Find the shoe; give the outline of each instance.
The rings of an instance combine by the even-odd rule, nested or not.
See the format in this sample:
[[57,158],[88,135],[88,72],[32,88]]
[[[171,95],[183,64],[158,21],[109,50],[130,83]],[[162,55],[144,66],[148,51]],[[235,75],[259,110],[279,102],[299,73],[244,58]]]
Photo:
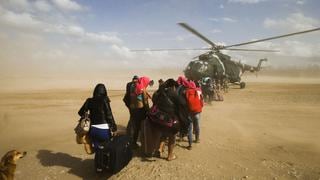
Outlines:
[[197,139],[193,142],[198,143],[200,143],[200,141],[201,140]]
[[192,146],[190,145],[186,147],[188,150],[192,150]]

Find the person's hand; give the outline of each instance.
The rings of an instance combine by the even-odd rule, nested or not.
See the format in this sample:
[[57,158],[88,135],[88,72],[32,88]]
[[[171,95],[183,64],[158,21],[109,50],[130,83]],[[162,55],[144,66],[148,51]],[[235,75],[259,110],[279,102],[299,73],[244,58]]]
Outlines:
[[115,132],[111,132],[112,137],[113,136],[117,136],[118,132],[117,134],[117,131],[113,131]]
[[117,130],[117,125],[115,124],[113,124],[111,128],[112,133],[113,132],[116,132]]
[[154,81],[152,79],[149,83],[149,85],[151,88],[154,84]]

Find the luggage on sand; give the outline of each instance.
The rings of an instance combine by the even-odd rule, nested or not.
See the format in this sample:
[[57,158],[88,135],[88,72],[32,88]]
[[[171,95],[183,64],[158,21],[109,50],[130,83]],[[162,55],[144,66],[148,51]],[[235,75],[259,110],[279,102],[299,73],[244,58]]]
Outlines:
[[121,136],[116,136],[111,139],[111,141],[99,144],[97,148],[96,146],[95,165],[96,169],[106,170],[114,174],[120,171],[121,170],[131,161],[132,157],[132,153],[130,139],[128,136],[124,135],[119,135]]

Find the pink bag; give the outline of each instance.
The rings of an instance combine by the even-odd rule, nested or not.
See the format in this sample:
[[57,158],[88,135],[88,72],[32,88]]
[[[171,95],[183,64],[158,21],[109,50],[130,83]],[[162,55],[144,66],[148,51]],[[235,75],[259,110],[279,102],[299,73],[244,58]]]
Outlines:
[[174,117],[171,117],[168,113],[160,111],[160,109],[155,105],[153,105],[150,110],[147,116],[153,122],[160,125],[171,128],[175,123],[176,125],[177,121]]

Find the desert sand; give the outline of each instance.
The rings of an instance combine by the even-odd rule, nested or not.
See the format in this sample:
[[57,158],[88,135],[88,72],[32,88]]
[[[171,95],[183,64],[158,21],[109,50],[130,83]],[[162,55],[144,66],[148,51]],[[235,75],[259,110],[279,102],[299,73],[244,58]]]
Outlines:
[[[91,96],[93,87],[83,88],[19,91],[15,92],[5,91],[0,93],[0,156],[12,149],[16,149],[28,152],[27,156],[19,161],[16,173],[16,179],[26,180],[45,179],[174,179],[320,179],[320,173],[320,83],[315,81],[294,81],[285,83],[281,80],[268,79],[252,80],[247,83],[247,88],[241,90],[233,86],[225,96],[225,102],[214,102],[212,106],[206,105],[203,110],[200,123],[201,131],[201,142],[195,145],[191,151],[185,149],[186,141],[178,142],[175,149],[178,159],[169,162],[164,159],[154,158],[154,161],[147,161],[140,156],[139,152],[135,152],[135,156],[128,166],[116,175],[105,174],[96,175],[93,168],[93,155],[87,155],[81,145],[76,144],[73,129],[78,119],[77,111],[87,97]],[[121,132],[124,128],[130,116],[122,101],[123,90],[109,90],[113,112]]]

